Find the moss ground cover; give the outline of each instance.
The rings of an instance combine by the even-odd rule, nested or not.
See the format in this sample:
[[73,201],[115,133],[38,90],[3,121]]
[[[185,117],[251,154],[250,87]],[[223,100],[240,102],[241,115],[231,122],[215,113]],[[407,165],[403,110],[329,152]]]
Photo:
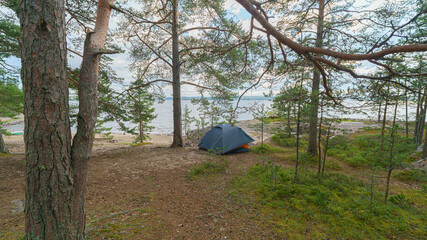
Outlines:
[[426,219],[427,213],[425,207],[427,200],[425,189],[417,190],[409,190],[393,197],[385,204],[382,200],[382,193],[374,189],[371,203],[371,192],[369,183],[338,173],[326,173],[321,181],[315,173],[309,170],[303,174],[300,183],[296,184],[292,182],[293,178],[293,170],[267,164],[259,164],[250,168],[247,174],[236,178],[232,181],[230,194],[242,201],[248,202],[258,208],[266,220],[274,226],[276,231],[285,237],[293,239],[307,238],[316,239],[385,239],[392,238],[423,239],[427,237]]

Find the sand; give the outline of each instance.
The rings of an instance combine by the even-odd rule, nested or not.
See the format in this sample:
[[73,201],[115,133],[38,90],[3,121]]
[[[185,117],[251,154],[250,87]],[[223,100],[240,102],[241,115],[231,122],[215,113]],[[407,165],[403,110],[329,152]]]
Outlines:
[[[93,149],[93,153],[97,153],[109,151],[115,149],[122,149],[134,146],[134,142],[135,136],[128,134],[111,134],[112,138],[111,140],[102,134],[96,134]],[[366,127],[379,127],[379,125],[375,123],[369,123],[361,121],[351,121],[349,122],[342,122],[333,126],[340,130],[335,130],[335,135],[344,133],[346,134],[351,133]],[[3,136],[7,147],[11,154],[24,154],[25,148],[23,137],[22,135],[14,135],[10,136]],[[261,133],[259,129],[254,128],[255,123],[256,124],[260,122],[254,119],[252,120],[244,120],[235,124],[242,129],[255,140],[251,145],[255,145],[261,143]],[[172,134],[149,134],[150,138],[146,143],[156,147],[166,147],[172,145]],[[264,140],[271,138],[273,134],[267,130],[264,131]],[[268,130],[282,124],[280,123],[273,123],[266,126]],[[195,142],[190,143],[186,141],[186,146],[197,146]]]

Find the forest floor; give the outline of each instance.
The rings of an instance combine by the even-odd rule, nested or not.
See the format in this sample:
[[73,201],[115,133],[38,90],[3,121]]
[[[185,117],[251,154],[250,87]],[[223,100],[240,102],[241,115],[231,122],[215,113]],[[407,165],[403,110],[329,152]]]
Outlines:
[[[238,200],[229,194],[229,185],[233,178],[245,173],[247,169],[260,161],[260,156],[251,152],[224,156],[229,165],[223,173],[194,178],[188,175],[191,168],[199,165],[208,158],[205,152],[193,147],[173,149],[167,147],[171,137],[163,136],[153,140],[154,144],[132,146],[123,144],[126,139],[115,138],[115,142],[98,137],[94,146],[94,152],[90,165],[86,206],[88,239],[276,239],[280,237],[270,222],[265,220],[261,212],[252,205]],[[18,153],[0,157],[0,239],[17,239],[24,234],[24,219],[23,208],[25,177],[25,156],[19,153],[22,149],[21,143],[11,141],[11,137],[6,137],[6,143],[11,151]],[[344,165],[341,171],[353,175],[360,175],[359,171]],[[399,187],[414,188],[419,186],[399,182],[395,182]],[[292,167],[293,163],[289,161],[278,163],[285,167]]]
[[[237,154],[226,156],[231,165],[227,170],[227,174],[222,174],[202,181],[192,180],[185,176],[191,165],[202,162],[206,157],[206,153],[194,147],[182,149],[173,149],[150,145],[143,145],[129,148],[106,151],[95,155],[91,160],[88,179],[87,206],[87,227],[92,239],[121,239],[131,235],[131,239],[217,239],[221,238],[244,239],[260,238],[264,235],[274,237],[271,233],[261,225],[255,210],[233,203],[227,194],[227,182],[234,176],[248,167],[256,163],[256,155],[252,153]],[[24,225],[24,217],[23,212],[17,209],[24,199],[25,170],[24,155],[12,155],[0,157],[0,238],[9,239],[15,239],[23,235]],[[125,230],[121,228],[130,228]]]

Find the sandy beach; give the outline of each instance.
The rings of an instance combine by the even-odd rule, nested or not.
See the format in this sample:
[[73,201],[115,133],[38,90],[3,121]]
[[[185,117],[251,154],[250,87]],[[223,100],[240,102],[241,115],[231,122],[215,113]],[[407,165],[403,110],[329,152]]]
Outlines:
[[[107,137],[101,134],[96,134],[92,152],[95,154],[108,151],[115,149],[122,149],[135,146],[134,140],[136,136],[128,134],[111,134],[112,138],[111,140]],[[11,154],[24,154],[25,149],[23,135],[12,135],[10,136],[3,136],[6,145]],[[251,145],[255,145],[261,142],[261,132],[257,129],[253,128],[253,125],[259,123],[259,121],[254,119],[252,120],[244,120],[235,124],[242,129],[255,140]],[[373,123],[368,123],[361,121],[350,121],[348,122],[342,122],[334,126],[339,129],[341,129],[334,134],[342,134],[342,130],[345,130],[349,133],[356,131],[365,127],[376,127],[380,125]],[[156,147],[167,147],[171,145],[172,141],[172,134],[150,134],[150,139],[146,141],[146,143]],[[199,140],[191,141],[193,142],[185,140],[185,146],[196,146]],[[264,139],[270,138],[273,134],[267,130],[264,131]],[[283,123],[276,122],[268,125],[268,128],[272,128],[277,127]]]
[[[135,136],[128,134],[111,134],[112,138],[111,140],[103,134],[96,134],[94,143],[93,148],[93,153],[97,153],[109,151],[115,149],[122,149],[134,146],[138,143],[134,143]],[[24,142],[23,135],[15,135],[7,136],[3,135],[4,140],[6,145],[8,149],[11,154],[24,154],[25,148]],[[149,134],[150,138],[145,144],[149,144],[153,146],[160,147],[166,147],[172,145],[172,134]],[[255,145],[261,138],[261,134],[257,131],[250,127],[253,124],[257,123],[257,120],[246,120],[238,123],[235,125],[240,127],[251,136],[255,141]],[[272,135],[265,132],[264,138],[270,137]],[[192,143],[187,143],[187,145],[195,146],[194,142]],[[19,120],[13,120],[16,122],[23,121],[18,119]]]

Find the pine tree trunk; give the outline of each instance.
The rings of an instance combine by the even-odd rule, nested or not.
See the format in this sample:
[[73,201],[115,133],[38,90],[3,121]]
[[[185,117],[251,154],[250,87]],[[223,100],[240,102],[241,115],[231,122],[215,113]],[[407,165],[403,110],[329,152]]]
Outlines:
[[2,134],[0,131],[0,153],[7,153],[5,154],[9,153],[9,152],[5,145]]
[[[388,199],[389,193],[389,188],[391,177],[392,172],[394,168],[394,161],[393,163],[394,153],[393,153],[395,142],[396,120],[397,112],[398,102],[396,99],[396,103],[394,111],[393,121],[391,133],[390,137],[391,139],[390,154],[389,161],[387,178],[385,195],[384,202],[386,203]],[[397,95],[399,95],[399,90],[398,93]]]
[[97,88],[98,82],[99,64],[101,56],[105,52],[104,47],[108,31],[108,25],[111,12],[111,5],[115,0],[100,0],[98,3],[97,17],[94,32],[87,33],[84,45],[83,59],[82,62],[78,92],[79,100],[79,111],[77,119],[77,132],[73,139],[73,143],[71,151],[71,155],[73,163],[73,175],[74,183],[72,212],[73,210],[73,222],[74,228],[77,232],[77,239],[83,239],[85,230],[85,200],[88,170],[89,166],[89,160],[91,156],[94,137],[94,131],[96,123],[96,119],[98,110],[98,92]]
[[[423,139],[423,132],[425,124],[427,107],[427,98],[425,97],[423,97],[424,103],[424,105],[421,104],[420,108],[420,112],[418,120],[416,137],[416,141],[417,145],[420,145],[422,143]],[[426,90],[425,92],[427,92]]]
[[[315,67],[313,75],[313,81],[311,97],[310,115],[309,126],[309,132],[308,147],[307,152],[315,156],[318,154],[317,149],[317,134],[318,118],[319,98],[320,76],[319,70]],[[324,14],[325,0],[318,0],[319,6],[319,10],[317,27],[316,46],[320,48],[323,46],[323,32],[324,18]]]
[[414,143],[418,145],[420,144],[419,137],[419,128],[422,108],[422,104],[423,104],[421,91],[422,91],[421,87],[420,86],[417,100],[417,105],[415,122],[414,135]]
[[144,142],[143,141],[143,132],[142,123],[143,122],[139,121],[139,133],[140,143]]
[[65,8],[63,0],[53,1],[49,0],[41,1],[34,1],[22,0],[21,4],[20,13],[22,46],[21,51],[21,59],[22,63],[21,76],[23,81],[25,126],[24,137],[26,148],[26,187],[25,222],[26,239],[84,239],[85,223],[85,217],[84,208],[88,165],[94,137],[93,136],[97,113],[97,90],[98,70],[100,55],[105,52],[103,48],[107,34],[111,0],[100,0],[98,6],[97,19],[94,32],[88,33],[85,43],[79,86],[79,109],[77,133],[71,146],[68,98],[68,84],[66,68]]
[[321,172],[322,178],[324,173],[325,167],[326,159],[328,148],[330,136],[331,131],[332,123],[328,126],[328,129],[326,139],[325,149],[323,155],[322,171]]
[[322,128],[323,112],[323,108],[321,105],[320,110],[320,117],[318,131],[318,140],[317,144],[318,152],[318,177],[320,177],[321,169],[321,162],[322,158],[321,155],[321,144]]
[[172,30],[172,52],[173,56],[172,57],[172,65],[173,84],[172,82],[173,90],[173,108],[174,130],[172,147],[183,147],[182,125],[181,100],[180,75],[179,47],[178,24],[178,0],[173,0],[173,7]]
[[380,99],[378,110],[378,123],[381,123],[381,108],[382,102]]
[[387,115],[388,101],[389,100],[388,97],[390,91],[389,90],[390,87],[388,85],[386,100],[385,98],[385,103],[383,117],[381,133],[381,138],[380,149],[380,153],[383,149],[384,141],[385,128]]
[[[300,107],[301,103],[299,101],[298,105],[297,120],[296,138],[296,159],[294,175],[293,183],[297,183],[299,180],[299,171],[298,173],[299,165],[299,148],[300,142],[299,144],[300,126],[300,117],[301,111]],[[302,100],[297,100],[300,101]]]
[[20,9],[21,35],[21,77],[23,85],[24,101],[24,119],[25,123],[24,138],[26,149],[26,176],[25,199],[25,225],[26,239],[76,239],[74,226],[72,218],[72,194],[73,182],[70,156],[71,138],[69,118],[68,93],[68,84],[66,72],[67,61],[66,56],[65,17],[64,0],[58,0],[30,1],[22,0]]
[[290,118],[291,106],[288,106],[287,113],[287,124],[288,138],[291,138],[291,134],[292,130],[291,127]]
[[[405,134],[408,142],[409,136],[409,122],[408,117],[409,119],[408,106],[408,92],[406,88],[405,89]],[[407,84],[406,77],[405,79],[405,85]]]
[[263,142],[264,128],[264,119],[262,116],[261,122],[262,126],[261,124],[261,131],[262,129],[261,134],[261,138],[262,144],[263,146]]
[[[424,110],[420,118],[423,120],[419,125],[421,125],[420,130],[418,130],[422,133],[420,133],[421,137],[416,137],[419,138],[419,144],[423,143],[422,142],[422,136],[424,128],[425,121],[426,115],[427,102],[427,98],[425,98],[425,101]],[[426,129],[426,134],[424,139],[422,155],[422,158],[427,158],[427,131]]]
[[387,173],[386,188],[385,192],[384,201],[386,203],[388,199],[389,193],[389,189],[391,177],[392,172],[393,168],[391,167],[390,167]]

